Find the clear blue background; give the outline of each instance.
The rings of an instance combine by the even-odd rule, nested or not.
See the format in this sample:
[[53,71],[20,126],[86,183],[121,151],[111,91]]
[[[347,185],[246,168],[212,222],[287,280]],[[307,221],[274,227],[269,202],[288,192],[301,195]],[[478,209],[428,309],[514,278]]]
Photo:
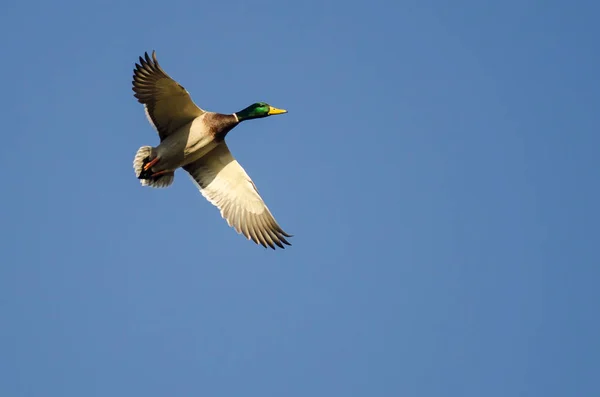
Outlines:
[[[0,395],[8,397],[179,396],[474,396],[600,396],[599,244],[599,114],[600,104],[598,3],[590,1],[331,1],[178,1],[7,1],[0,6],[2,144],[0,150],[2,205],[0,211]],[[287,115],[244,123],[228,136],[229,147],[254,180],[280,224],[294,236],[292,248],[275,252],[250,243],[230,229],[182,171],[168,190],[142,189],[130,166],[137,148],[159,141],[131,92],[131,73],[138,56],[154,48],[164,69],[189,90],[197,103],[211,111],[234,112],[259,99],[289,110]]]

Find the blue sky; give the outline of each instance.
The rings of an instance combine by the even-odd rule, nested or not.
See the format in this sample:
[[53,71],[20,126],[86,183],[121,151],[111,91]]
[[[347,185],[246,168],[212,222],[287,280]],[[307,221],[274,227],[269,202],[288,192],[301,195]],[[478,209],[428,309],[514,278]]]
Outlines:
[[[597,17],[600,7],[595,2],[525,1],[316,1],[130,2],[110,1],[16,2],[3,2],[0,18],[3,134],[0,157],[3,174],[0,219],[0,395],[13,397],[176,396],[546,396],[597,396],[600,349],[598,242],[600,85]],[[158,142],[131,90],[132,70],[138,56],[153,49],[166,71],[188,89],[200,107],[229,114],[259,100],[290,110],[286,115],[243,123],[228,136],[230,149],[252,178],[282,227],[293,235],[291,248],[274,252],[250,243],[230,229],[182,171],[171,188],[159,191],[141,187],[130,166],[137,148]]]

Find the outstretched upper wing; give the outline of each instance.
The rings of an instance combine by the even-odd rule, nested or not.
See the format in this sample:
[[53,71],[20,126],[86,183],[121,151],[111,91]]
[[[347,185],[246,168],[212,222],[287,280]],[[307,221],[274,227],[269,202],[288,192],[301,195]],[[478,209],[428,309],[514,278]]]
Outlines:
[[134,95],[140,103],[144,104],[145,110],[149,120],[157,130],[161,140],[195,118],[205,113],[192,100],[187,90],[170,77],[160,66],[157,60],[155,51],[152,52],[152,60],[146,52],[145,58],[139,57],[140,64],[136,64],[133,77],[133,87]]
[[220,209],[221,216],[239,233],[243,233],[246,237],[261,245],[275,249],[275,245],[284,248],[283,244],[291,245],[284,237],[293,237],[283,231],[274,218],[262,199],[255,185],[242,167],[233,157],[224,141],[201,159],[183,167],[196,183],[202,194],[207,200]]

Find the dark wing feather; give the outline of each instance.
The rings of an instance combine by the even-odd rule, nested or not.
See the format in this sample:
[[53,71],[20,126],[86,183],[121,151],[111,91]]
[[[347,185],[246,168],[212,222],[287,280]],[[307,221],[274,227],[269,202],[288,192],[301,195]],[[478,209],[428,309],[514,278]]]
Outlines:
[[186,89],[170,77],[160,66],[157,60],[155,51],[153,51],[151,60],[147,52],[144,58],[140,57],[140,63],[135,65],[133,80],[133,87],[134,95],[144,106],[149,120],[157,130],[161,140],[205,112],[194,103]]

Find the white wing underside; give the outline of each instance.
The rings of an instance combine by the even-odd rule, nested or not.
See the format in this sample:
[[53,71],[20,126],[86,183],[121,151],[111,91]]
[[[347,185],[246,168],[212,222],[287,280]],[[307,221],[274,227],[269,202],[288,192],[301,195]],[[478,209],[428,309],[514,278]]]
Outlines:
[[246,172],[231,154],[225,142],[221,142],[216,148],[197,161],[183,167],[190,175],[204,197],[220,210],[221,215],[231,227],[251,240],[266,247],[274,248],[274,244],[284,249],[283,244],[290,245],[284,237],[292,237],[282,230],[260,196],[256,187]]

